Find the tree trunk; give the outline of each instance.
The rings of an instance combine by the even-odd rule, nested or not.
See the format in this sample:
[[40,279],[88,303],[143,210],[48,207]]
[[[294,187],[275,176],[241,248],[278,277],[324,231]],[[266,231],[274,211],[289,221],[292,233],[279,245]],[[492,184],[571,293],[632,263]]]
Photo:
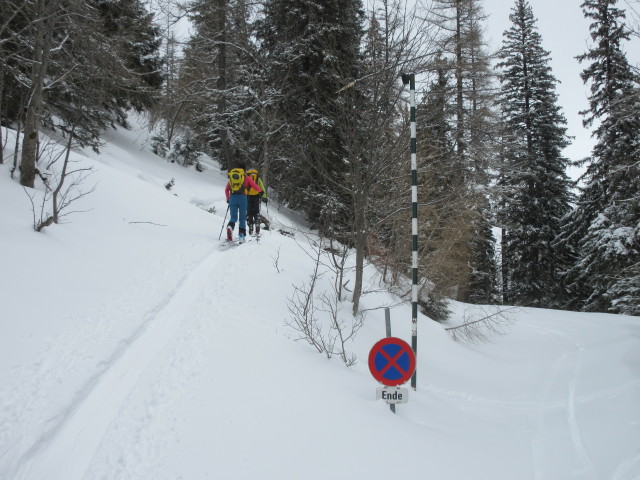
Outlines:
[[218,96],[217,106],[219,118],[219,134],[221,142],[221,147],[219,157],[222,161],[223,168],[228,169],[233,167],[233,160],[231,148],[229,144],[226,114],[226,89],[227,85],[226,80],[227,75],[226,68],[227,53],[226,48],[226,32],[227,0],[216,0],[218,19],[217,33],[216,37],[218,54],[218,80],[217,82]]
[[465,152],[464,139],[464,105],[463,100],[464,96],[463,87],[463,72],[462,41],[462,6],[460,1],[456,1],[456,25],[455,44],[456,66],[456,147],[459,161],[463,164],[463,157]]
[[269,183],[269,168],[270,164],[269,153],[269,129],[268,108],[265,104],[264,99],[261,99],[261,136],[263,144],[262,152],[261,173],[260,174],[266,189]]
[[353,293],[353,315],[357,315],[359,308],[359,301],[362,293],[365,243],[366,237],[366,224],[365,207],[366,203],[365,198],[366,193],[362,176],[362,168],[360,159],[356,159],[354,173],[354,202],[355,213],[354,211],[355,243],[356,254],[355,263],[355,272],[356,276]]
[[27,104],[22,151],[20,166],[20,184],[33,189],[35,181],[37,154],[44,96],[44,81],[48,67],[53,31],[53,18],[58,5],[59,1],[53,0],[49,6],[45,0],[38,0],[37,9],[37,18],[44,20],[34,28],[38,29],[34,38],[34,42],[31,91]]
[[[5,67],[4,69],[5,61],[1,45],[0,47],[0,126],[2,125],[2,109],[3,95],[2,95],[4,88],[3,80],[4,78],[4,73]],[[2,129],[0,128],[0,165],[4,164],[4,155],[3,144]]]
[[507,265],[508,257],[508,253],[506,250],[507,243],[506,239],[507,233],[507,229],[503,228],[501,238],[501,259],[502,281],[502,303],[505,304],[510,301],[509,292],[510,285],[509,278],[509,266]]

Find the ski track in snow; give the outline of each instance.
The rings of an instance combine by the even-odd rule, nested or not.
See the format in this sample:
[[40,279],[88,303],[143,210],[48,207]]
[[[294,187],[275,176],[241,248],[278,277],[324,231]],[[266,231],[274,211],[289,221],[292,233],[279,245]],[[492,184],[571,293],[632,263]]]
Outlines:
[[[223,266],[228,263],[236,264],[245,262],[256,251],[250,247],[242,247],[217,264],[195,299],[188,307],[188,319],[182,323],[177,337],[154,362],[141,382],[136,385],[116,419],[110,424],[86,474],[86,478],[139,478],[159,480],[172,480],[180,477],[179,468],[167,461],[176,451],[184,448],[184,440],[179,433],[184,426],[183,408],[187,405],[197,407],[211,402],[211,398],[200,396],[201,385],[210,381],[216,370],[215,362],[211,362],[212,352],[221,352],[231,331],[240,332],[246,328],[246,322],[237,323],[229,314],[237,300],[237,290],[243,287],[225,276]],[[258,322],[255,328],[262,328],[262,324]],[[227,262],[227,258],[233,258],[233,262]]]
[[621,463],[613,475],[611,480],[638,480],[640,477],[640,450],[637,453],[629,457]]
[[[558,415],[545,409],[540,409],[531,416],[533,427],[531,442],[532,462],[534,474],[534,479],[542,479],[553,478],[555,474],[561,477],[568,474],[571,478],[579,478],[587,480],[599,480],[596,468],[584,444],[581,432],[576,406],[578,402],[577,395],[577,384],[580,374],[582,361],[580,357],[585,348],[576,340],[559,331],[545,328],[534,327],[538,333],[548,335],[557,340],[557,344],[565,351],[554,363],[552,370],[539,391],[537,405],[544,405],[554,394],[552,389],[568,379],[567,390],[563,411],[566,417],[567,433],[553,431],[553,427],[561,424],[550,415]],[[555,472],[547,465],[548,459],[563,454],[567,460],[567,464],[574,465],[570,472]]]
[[[437,386],[437,385],[426,384],[422,387],[433,395],[448,401],[457,401],[461,403],[468,402],[480,406],[505,410],[522,411],[534,414],[539,413],[543,410],[548,411],[557,410],[561,411],[567,409],[567,403],[564,399],[552,400],[543,400],[537,401],[534,399],[530,401],[516,400],[506,400],[482,396],[465,392],[455,391]],[[640,387],[640,380],[636,380],[617,386],[582,395],[573,399],[575,404],[588,403],[597,400],[613,399],[634,389]]]
[[599,478],[594,464],[588,452],[583,440],[582,436],[576,408],[576,388],[582,365],[582,354],[585,348],[576,342],[577,350],[570,357],[573,361],[572,374],[570,378],[569,389],[567,400],[567,419],[574,449],[577,461],[583,465],[580,469],[574,470],[573,474],[580,474],[581,477],[597,480]]
[[17,480],[61,480],[79,480],[83,478],[108,428],[148,367],[171,341],[179,330],[184,318],[203,287],[204,281],[219,261],[221,253],[215,250],[183,277],[171,294],[147,314],[147,319],[129,340],[122,343],[109,362],[106,369],[88,381],[82,393],[62,414],[58,425],[44,434],[21,458],[9,478]]
[[[640,387],[640,380],[634,380],[606,388],[579,393],[578,387],[583,365],[583,357],[586,347],[578,340],[557,329],[535,326],[526,326],[536,333],[549,339],[547,343],[554,345],[557,349],[556,356],[549,359],[549,370],[543,382],[539,385],[537,394],[529,400],[509,400],[486,397],[466,392],[454,391],[433,385],[424,386],[430,393],[447,401],[504,411],[521,412],[528,416],[531,427],[530,446],[531,450],[532,478],[543,480],[551,478],[579,478],[585,480],[597,480],[601,478],[585,444],[581,428],[578,407],[596,401],[614,399]],[[618,468],[611,480],[638,480],[638,470],[640,466],[640,452],[627,458]],[[557,463],[548,462],[559,457],[565,458],[566,471],[556,471]]]
[[[187,404],[189,399],[195,395],[193,385],[200,383],[208,370],[203,364],[212,322],[205,321],[195,313],[191,304],[174,342],[170,343],[148,368],[143,379],[136,384],[117,416],[108,427],[86,473],[84,478],[147,478],[155,480],[178,478],[161,462],[176,446],[176,430],[179,426],[180,420],[176,414],[175,406]],[[215,310],[215,302],[210,293],[200,289],[197,304],[205,301],[210,312]]]

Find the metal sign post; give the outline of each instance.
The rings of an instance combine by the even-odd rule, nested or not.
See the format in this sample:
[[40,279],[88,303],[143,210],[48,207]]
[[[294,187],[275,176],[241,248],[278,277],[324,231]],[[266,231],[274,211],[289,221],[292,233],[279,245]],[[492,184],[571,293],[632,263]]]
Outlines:
[[[386,337],[391,337],[391,327],[390,314],[390,310],[387,306],[385,309],[385,319],[386,333]],[[389,403],[390,409],[395,415],[395,403]],[[383,398],[380,396],[380,392],[378,392],[377,395],[377,399]]]
[[[416,133],[416,115],[415,92],[415,73],[401,73],[402,79],[404,85],[410,84],[410,124],[411,138],[410,142],[411,162],[411,178],[412,182],[411,187],[412,209],[412,348],[415,356],[417,354],[417,331],[418,297],[418,236],[417,207],[418,203],[417,192],[417,163],[416,152],[417,148]],[[411,387],[416,391],[417,375],[415,370],[411,379]]]

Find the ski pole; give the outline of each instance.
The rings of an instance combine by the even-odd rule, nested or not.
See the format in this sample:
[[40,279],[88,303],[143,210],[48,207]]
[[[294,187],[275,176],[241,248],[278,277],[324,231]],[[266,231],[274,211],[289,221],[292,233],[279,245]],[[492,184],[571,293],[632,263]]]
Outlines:
[[218,240],[220,240],[222,232],[224,228],[225,223],[227,215],[229,211],[229,206],[228,204],[224,219],[223,220],[222,225],[219,236]]
[[270,204],[266,203],[266,214],[267,214],[265,218],[265,224],[269,227],[268,230],[270,231],[271,226],[269,225],[271,224],[269,223],[267,224],[267,219],[270,222],[269,217],[269,205]]
[[270,230],[270,226],[268,222],[269,216],[269,207],[267,202],[266,205],[266,211],[267,215],[265,218],[265,225],[267,228],[267,230]]

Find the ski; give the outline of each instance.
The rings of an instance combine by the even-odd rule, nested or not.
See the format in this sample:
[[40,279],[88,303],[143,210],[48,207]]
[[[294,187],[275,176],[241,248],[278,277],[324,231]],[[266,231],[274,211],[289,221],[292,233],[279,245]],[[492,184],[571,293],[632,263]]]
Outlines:
[[225,240],[220,244],[220,249],[225,249],[239,246],[252,240],[252,238],[247,238],[246,237],[245,242],[240,243],[238,239],[235,239],[231,241]]

